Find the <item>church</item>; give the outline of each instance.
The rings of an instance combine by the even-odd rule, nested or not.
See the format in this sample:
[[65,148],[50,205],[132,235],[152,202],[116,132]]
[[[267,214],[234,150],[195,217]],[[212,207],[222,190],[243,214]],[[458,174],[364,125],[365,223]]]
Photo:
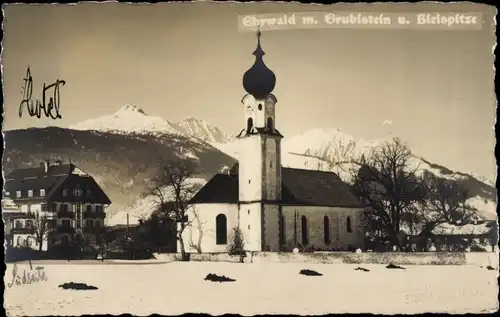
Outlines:
[[237,136],[239,143],[239,162],[226,173],[217,174],[202,187],[190,200],[191,207],[188,215],[191,225],[182,233],[186,252],[191,253],[201,252],[210,253],[226,252],[231,242],[233,229],[238,227],[242,233],[246,251],[269,251],[273,252],[290,251],[297,247],[302,250],[343,250],[363,248],[364,242],[363,214],[364,209],[360,202],[351,193],[348,185],[341,180],[338,175],[332,172],[287,168],[281,167],[281,142],[283,135],[278,131],[279,123],[276,117],[277,98],[272,93],[276,83],[276,76],[265,64],[263,60],[264,52],[261,47],[260,30],[257,34],[257,47],[253,53],[255,60],[253,66],[243,75],[243,87],[247,93],[241,101],[244,109],[244,128]]

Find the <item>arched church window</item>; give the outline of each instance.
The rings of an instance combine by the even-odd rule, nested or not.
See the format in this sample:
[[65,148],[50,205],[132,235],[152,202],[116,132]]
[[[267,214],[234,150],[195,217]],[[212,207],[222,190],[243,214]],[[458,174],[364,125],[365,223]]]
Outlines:
[[262,104],[259,104],[258,106],[258,110],[261,111],[262,109]]
[[270,116],[267,120],[267,127],[268,131],[272,131],[274,130],[273,125],[273,120]]
[[219,214],[216,218],[216,244],[218,245],[222,245],[227,244],[227,219],[225,215],[223,214]]
[[307,245],[309,241],[308,240],[308,227],[307,218],[304,216],[302,216],[301,219],[302,241],[302,245]]
[[330,244],[331,241],[330,236],[330,227],[328,215],[327,217],[325,214],[324,219],[324,240],[325,244]]
[[348,216],[346,220],[346,228],[347,232],[352,232],[352,227],[351,218]]
[[253,120],[252,118],[248,118],[247,121],[247,132],[250,132],[253,126]]

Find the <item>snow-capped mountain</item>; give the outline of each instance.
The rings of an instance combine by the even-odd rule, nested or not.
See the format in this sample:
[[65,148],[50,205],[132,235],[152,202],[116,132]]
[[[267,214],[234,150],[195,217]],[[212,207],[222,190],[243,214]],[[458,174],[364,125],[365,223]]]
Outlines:
[[147,115],[142,109],[134,105],[126,105],[113,114],[111,115],[107,115],[92,119],[70,126],[69,128],[73,130],[93,130],[118,134],[180,134],[180,132],[168,121],[160,117]]
[[182,135],[209,143],[225,143],[232,139],[218,128],[203,120],[190,117],[178,122],[172,122],[157,116],[150,116],[144,110],[137,106],[133,105],[126,105],[113,114],[90,119],[70,126],[69,128],[75,130],[89,130],[119,134],[131,134],[166,135],[164,134]]
[[[123,107],[114,114],[88,120],[70,127],[75,130],[96,130],[101,132],[125,135],[134,134],[136,138],[142,138],[146,136],[154,137],[164,143],[176,139],[175,135],[189,138],[191,147],[180,149],[184,156],[193,156],[190,151],[195,148],[208,147],[206,151],[214,148],[237,160],[239,147],[238,140],[229,136],[216,127],[202,120],[190,117],[178,122],[173,123],[162,118],[148,115],[139,107],[127,105]],[[337,173],[344,181],[350,182],[353,159],[371,150],[389,140],[385,139],[368,140],[354,137],[335,128],[315,128],[294,136],[285,138],[282,144],[282,165],[286,167],[330,171]],[[443,166],[429,162],[423,158],[415,155],[411,163],[421,175],[425,173],[430,173],[438,177],[452,180],[462,183],[469,190],[472,198],[470,202],[478,209],[485,219],[495,219],[497,202],[494,182],[472,174],[453,171]]]
[[[369,152],[390,139],[365,140],[356,138],[337,129],[327,128],[325,129],[312,129],[298,135],[284,139],[282,145],[282,166],[287,167],[328,171],[336,172],[345,182],[351,182],[351,171],[354,166],[353,159]],[[496,219],[496,194],[494,183],[482,177],[460,172],[453,171],[443,166],[432,163],[419,156],[414,156],[410,163],[417,171],[417,176],[426,173],[430,173],[437,177],[460,182],[468,189],[472,197],[468,203],[476,208],[481,216],[485,219]],[[213,146],[230,156],[238,159],[238,142],[236,140],[226,143],[212,143]]]
[[189,117],[179,122],[173,123],[173,125],[177,130],[185,135],[198,138],[206,142],[213,143],[225,143],[229,141],[230,137],[224,133],[218,128],[210,124],[203,120],[197,119],[193,117]]

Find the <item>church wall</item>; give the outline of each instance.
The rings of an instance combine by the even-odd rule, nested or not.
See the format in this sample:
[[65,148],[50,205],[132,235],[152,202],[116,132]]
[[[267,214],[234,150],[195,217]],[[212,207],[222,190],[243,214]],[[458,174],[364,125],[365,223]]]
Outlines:
[[280,251],[279,238],[279,205],[264,205],[264,243],[263,247],[264,251],[269,251],[276,252]]
[[242,232],[245,245],[245,250],[252,251],[261,251],[262,240],[261,221],[261,202],[249,204],[240,204],[240,228]]
[[239,171],[238,169],[239,177],[239,201],[249,202],[261,199],[262,191],[261,181],[262,177],[262,160],[261,141],[261,137],[257,135],[251,136],[240,139],[239,149]]
[[278,148],[277,143],[279,141],[272,138],[265,138],[263,145],[263,152],[265,155],[263,162],[263,171],[262,175],[263,191],[263,199],[274,200],[278,198],[278,191],[282,188],[278,184],[279,176],[276,169],[281,166],[279,161],[277,152]]
[[[363,209],[355,208],[327,207],[305,206],[283,206],[283,212],[285,231],[284,233],[286,250],[292,250],[295,246],[295,239],[298,246],[302,244],[302,216],[305,216],[307,220],[308,242],[306,246],[321,250],[338,249],[346,248],[350,246],[357,248],[362,248],[364,244],[364,230],[362,221]],[[326,215],[329,220],[329,229],[330,243],[325,242],[324,219]],[[351,222],[352,232],[347,232],[347,217],[351,217]],[[296,211],[296,227],[294,224],[294,215]],[[294,226],[296,232],[294,235]]]
[[[237,226],[238,222],[238,209],[237,204],[195,204],[188,213],[188,217],[189,221],[192,221],[190,226],[186,228],[183,234],[183,238],[186,252],[191,253],[197,253],[197,250],[195,246],[200,246],[202,252],[227,252],[228,245],[216,245],[216,217],[220,214],[224,214],[227,219],[227,242],[230,243],[233,228]],[[180,252],[180,246],[178,242],[177,250]],[[201,234],[201,239],[199,242],[198,240]]]

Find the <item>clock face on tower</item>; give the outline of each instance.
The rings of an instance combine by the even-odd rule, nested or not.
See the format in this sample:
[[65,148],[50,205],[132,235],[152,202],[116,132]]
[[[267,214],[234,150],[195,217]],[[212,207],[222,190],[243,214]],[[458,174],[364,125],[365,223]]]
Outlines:
[[246,105],[246,112],[249,116],[252,112],[252,108],[249,104],[247,107]]

